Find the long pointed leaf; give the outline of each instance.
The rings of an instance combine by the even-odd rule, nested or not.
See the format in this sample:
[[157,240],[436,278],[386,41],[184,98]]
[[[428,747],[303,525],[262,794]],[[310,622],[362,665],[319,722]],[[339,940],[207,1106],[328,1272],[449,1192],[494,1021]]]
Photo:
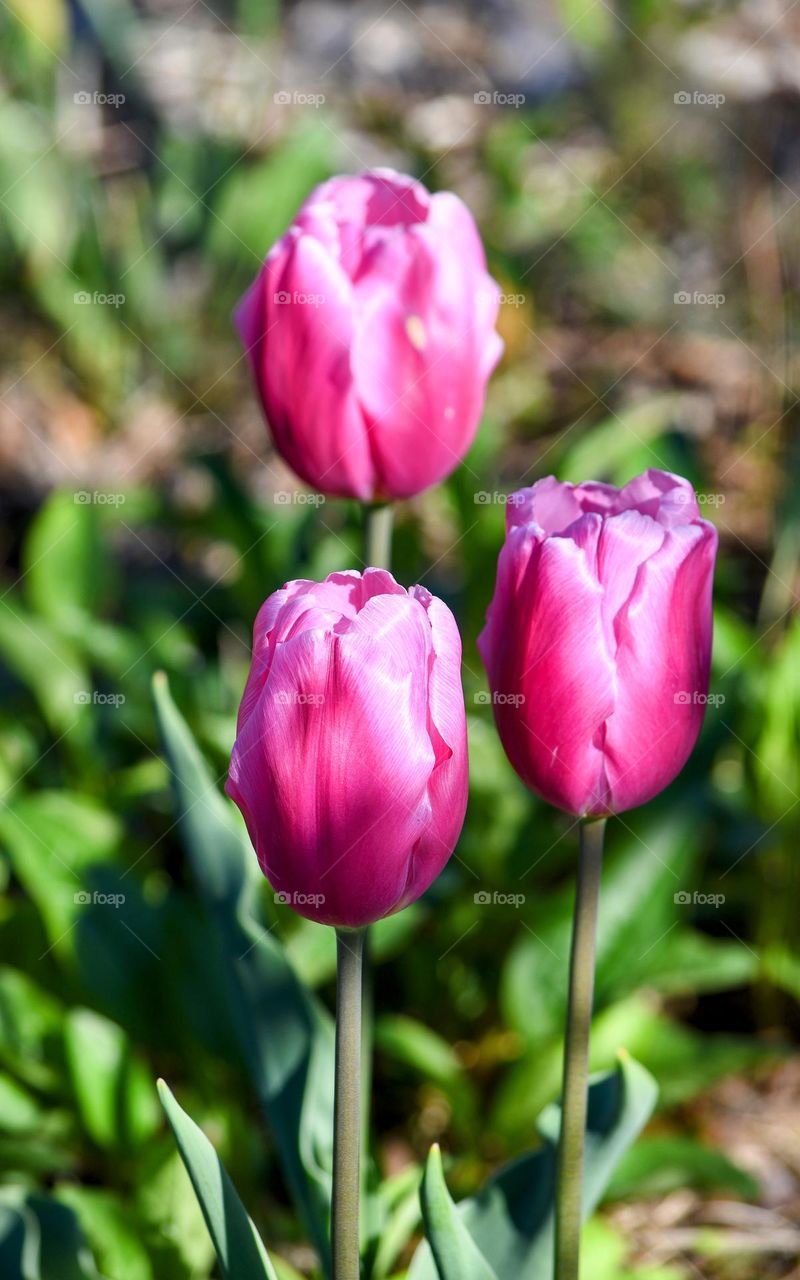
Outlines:
[[[472,1240],[498,1276],[526,1280],[552,1280],[556,1155],[560,1125],[560,1109],[553,1105],[540,1116],[539,1129],[545,1141],[538,1148],[501,1169],[475,1196],[460,1203],[457,1211]],[[649,1073],[627,1055],[621,1055],[617,1070],[597,1078],[590,1086],[584,1170],[584,1218],[588,1218],[598,1204],[620,1158],[635,1139],[652,1112],[656,1099],[656,1085]],[[426,1240],[415,1253],[409,1272],[409,1280],[447,1280]]]
[[496,1274],[481,1253],[463,1222],[449,1194],[444,1177],[440,1149],[435,1143],[429,1152],[421,1187],[420,1196],[427,1237],[435,1263],[439,1280],[497,1280]]
[[212,1144],[203,1132],[180,1107],[165,1082],[161,1079],[158,1083],[159,1095],[201,1208],[223,1273],[227,1280],[278,1280],[265,1248]]
[[331,1017],[297,978],[281,945],[257,922],[256,899],[260,876],[256,860],[232,806],[222,798],[161,676],[154,680],[154,697],[167,759],[173,775],[177,813],[197,888],[217,929],[231,1011],[241,1052],[272,1132],[290,1189],[312,1240],[320,1254],[326,1273],[329,1269],[328,1221],[332,1158],[333,1073],[333,1027]]

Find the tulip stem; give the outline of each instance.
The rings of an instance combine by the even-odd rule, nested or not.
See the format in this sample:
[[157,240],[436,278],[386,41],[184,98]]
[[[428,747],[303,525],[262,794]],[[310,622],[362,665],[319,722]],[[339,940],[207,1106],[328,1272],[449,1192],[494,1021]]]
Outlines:
[[588,1101],[589,1050],[593,999],[597,925],[605,819],[583,820],[580,827],[580,844],[570,961],[568,1006],[564,1056],[561,1129],[556,1180],[555,1280],[578,1280],[582,1211],[583,1160]]
[[365,508],[365,534],[364,541],[366,566],[390,569],[394,506],[388,504],[373,504]]
[[[370,961],[369,934],[365,929],[363,956],[362,1061],[362,1103],[363,1113],[362,1136],[362,1149],[365,1168],[368,1145],[372,1079],[372,1054],[374,1011],[373,977]],[[366,567],[390,569],[392,556],[392,540],[394,509],[392,503],[373,503],[364,505],[364,563]]]
[[365,930],[337,930],[337,988],[335,1066],[334,1142],[331,1237],[334,1280],[359,1280],[360,1268],[359,1216],[361,1127],[361,1038],[362,964]]

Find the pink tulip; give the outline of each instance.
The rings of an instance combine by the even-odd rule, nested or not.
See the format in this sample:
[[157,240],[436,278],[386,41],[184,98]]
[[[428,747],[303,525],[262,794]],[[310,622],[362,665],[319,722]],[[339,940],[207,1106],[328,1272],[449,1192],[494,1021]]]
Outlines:
[[430,194],[420,183],[386,168],[351,177],[335,177],[312,192],[287,232],[271,250],[256,281],[241,302],[235,318],[278,451],[301,478],[323,492],[367,501],[408,497],[440,481],[458,465],[472,443],[482,409],[486,383],[503,347],[494,327],[499,305],[499,288],[487,274],[483,248],[472,217],[461,201],[451,193]]
[[359,927],[398,911],[424,893],[450,857],[463,824],[467,795],[467,753],[464,703],[460,677],[461,642],[450,610],[421,586],[403,589],[386,570],[332,573],[324,582],[292,581],[267,599],[255,621],[252,663],[239,712],[237,733],[226,790],[241,810],[262,869],[276,893],[306,917],[335,926]]
[[578,816],[597,816],[620,812],[646,802],[673,781],[690,754],[701,727],[708,686],[712,628],[711,597],[717,535],[713,526],[701,518],[690,482],[669,473],[651,469],[620,488],[592,482],[574,486],[549,477],[515,494],[507,509],[507,540],[500,554],[495,592],[479,644],[491,687],[497,727],[509,759],[527,785],[551,803]]

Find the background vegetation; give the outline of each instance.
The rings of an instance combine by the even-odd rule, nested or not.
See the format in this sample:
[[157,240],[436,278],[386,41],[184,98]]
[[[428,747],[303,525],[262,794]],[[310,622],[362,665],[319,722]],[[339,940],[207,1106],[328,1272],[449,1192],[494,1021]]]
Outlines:
[[[394,1237],[372,1274],[402,1273],[415,1220],[415,1163],[440,1139],[455,1194],[470,1193],[497,1163],[532,1145],[534,1118],[557,1093],[575,833],[569,821],[528,796],[506,762],[492,725],[475,639],[491,594],[507,492],[544,474],[622,482],[649,465],[690,475],[721,535],[712,694],[702,738],[686,771],[659,801],[610,824],[593,1049],[599,1068],[623,1045],[657,1076],[661,1109],[618,1172],[587,1254],[590,1280],[747,1280],[800,1275],[800,1095],[797,922],[800,818],[797,420],[800,371],[793,336],[800,268],[797,19],[791,5],[554,0],[552,6],[354,5],[302,0],[281,14],[266,1],[5,0],[0,13],[0,270],[2,274],[0,684],[0,1207],[20,1203],[83,1247],[111,1280],[201,1280],[214,1274],[210,1244],[154,1093],[161,1074],[214,1141],[286,1277],[314,1271],[232,1023],[205,898],[188,858],[154,716],[150,676],[162,669],[216,779],[224,778],[257,605],[285,579],[361,565],[360,513],[345,503],[312,504],[270,449],[229,319],[232,306],[312,185],[331,173],[387,162],[461,194],[476,214],[505,300],[501,321],[506,347],[475,448],[450,482],[397,512],[396,576],[424,583],[452,604],[463,631],[474,789],[458,854],[424,901],[376,929],[375,1157],[391,1189]],[[329,1005],[334,957],[329,932],[296,918],[258,884],[263,924]]]

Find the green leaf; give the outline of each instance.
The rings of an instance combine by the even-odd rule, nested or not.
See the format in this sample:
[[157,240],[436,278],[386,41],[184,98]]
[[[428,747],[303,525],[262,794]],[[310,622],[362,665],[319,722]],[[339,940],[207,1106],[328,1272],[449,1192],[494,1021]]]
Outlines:
[[[300,979],[308,986],[315,988],[334,978],[336,967],[336,948],[335,931],[327,926],[302,918],[296,918],[295,926],[285,944],[287,955]],[[425,908],[419,903],[413,903],[400,912],[376,922],[370,928],[370,959],[377,964],[402,952],[425,914]]]
[[157,1089],[200,1205],[224,1276],[233,1280],[276,1280],[276,1275],[262,1242],[214,1148],[204,1133],[181,1108],[164,1081],[159,1081]]
[[[686,1101],[721,1077],[777,1056],[776,1046],[755,1042],[752,1038],[700,1033],[661,1012],[647,995],[642,993],[618,1002],[593,1019],[590,1061],[594,1070],[608,1069],[621,1045],[651,1073],[658,1083],[661,1107],[669,1107]],[[534,1125],[542,1106],[558,1094],[562,1064],[562,1040],[558,1036],[544,1045],[534,1048],[512,1066],[499,1090],[492,1121],[502,1131],[514,1137],[522,1127]]]
[[480,1252],[451,1199],[445,1182],[439,1146],[434,1144],[429,1154],[421,1186],[420,1196],[427,1237],[439,1280],[497,1280],[497,1275]]
[[[681,407],[678,396],[666,393],[651,397],[607,418],[580,435],[575,444],[567,431],[568,447],[558,463],[558,475],[561,480],[579,483],[588,475],[620,485],[631,479],[641,468],[640,454],[643,446],[649,445],[670,427]],[[647,465],[658,465],[652,461]]]
[[0,658],[35,697],[48,725],[60,739],[64,735],[68,746],[75,740],[82,745],[89,736],[85,702],[90,686],[88,673],[76,650],[45,621],[27,612],[13,592],[7,591],[0,599]]
[[0,183],[4,192],[4,229],[37,277],[54,270],[69,257],[79,224],[77,208],[77,176],[80,168],[77,158],[69,159],[63,149],[58,146],[44,114],[27,102],[6,98],[0,107]]
[[75,1215],[71,1209],[50,1197],[36,1193],[26,1194],[18,1188],[9,1187],[0,1191],[0,1270],[3,1280],[106,1280],[98,1272]]
[[154,1259],[159,1280],[163,1271],[168,1280],[174,1277],[207,1277],[212,1270],[215,1256],[214,1246],[206,1230],[204,1217],[183,1162],[176,1147],[171,1142],[168,1148],[150,1148],[143,1159],[142,1171],[135,1190],[134,1208],[138,1218],[144,1223],[147,1238],[157,1243]]
[[777,645],[772,647],[769,662],[765,663],[761,672],[761,695],[757,721],[758,733],[753,745],[752,767],[758,781],[759,795],[779,821],[793,805],[800,790],[800,766],[797,759],[796,744],[800,735],[800,622],[795,615]]
[[[552,1280],[552,1263],[556,1157],[561,1111],[554,1104],[541,1115],[538,1128],[544,1140],[541,1146],[501,1169],[476,1195],[460,1203],[458,1212],[473,1241],[498,1276]],[[586,1219],[595,1210],[624,1151],[631,1145],[655,1108],[656,1085],[646,1070],[626,1055],[621,1055],[617,1069],[596,1079],[590,1084],[584,1167],[583,1212]],[[435,1271],[427,1244],[423,1244],[414,1256],[408,1280],[443,1280],[443,1273]]]
[[40,1233],[40,1262],[41,1280],[104,1280],[98,1272],[75,1215],[71,1209],[44,1195],[31,1194],[27,1198],[26,1205],[36,1217]]
[[6,1280],[40,1280],[40,1273],[38,1265],[38,1239],[30,1234],[30,1221],[19,1207],[7,1204],[0,1203],[0,1272]]
[[196,885],[214,926],[240,1049],[270,1126],[292,1194],[327,1272],[329,1255],[327,1226],[331,1186],[334,1040],[332,1018],[298,980],[281,945],[258,923],[255,898],[263,880],[243,826],[231,805],[221,797],[182,717],[173,703],[164,677],[156,677],[154,687],[157,715],[173,780],[178,815]]
[[409,1165],[395,1175],[384,1180],[380,1185],[370,1203],[376,1219],[375,1249],[370,1272],[371,1280],[385,1280],[392,1272],[394,1264],[419,1226],[421,1210],[419,1193],[422,1171],[417,1165]]
[[220,185],[215,197],[215,217],[210,229],[209,246],[213,254],[227,260],[233,257],[244,261],[252,271],[253,259],[261,259],[274,241],[283,233],[311,188],[332,173],[331,138],[328,130],[314,122],[286,137],[281,146],[256,163],[235,166]]
[[139,1146],[156,1131],[159,1121],[158,1107],[149,1076],[143,1062],[134,1055],[128,1037],[119,1026],[89,1009],[72,1009],[67,1016],[64,1033],[67,1062],[81,1120],[92,1139],[102,1147],[128,1151]]
[[377,1048],[414,1068],[430,1080],[445,1086],[453,1085],[463,1078],[463,1068],[450,1044],[430,1028],[405,1015],[397,1014],[384,1014],[377,1020],[375,1031],[375,1043]]
[[11,0],[6,6],[19,23],[21,32],[31,40],[31,52],[34,56],[47,60],[57,60],[65,40],[67,24],[65,0]]
[[611,43],[618,34],[611,12],[603,5],[597,5],[591,0],[559,0],[558,6],[564,26],[576,44],[593,51],[603,49]]
[[23,559],[24,579],[27,598],[34,611],[54,625],[76,613],[87,615],[95,610],[102,586],[104,561],[100,524],[101,508],[93,502],[80,500],[87,496],[81,492],[54,492],[38,511],[26,538]]
[[41,1109],[31,1094],[20,1084],[4,1072],[0,1072],[0,1130],[13,1134],[34,1132],[41,1117]]
[[776,944],[767,948],[762,957],[763,969],[765,976],[776,985],[796,1000],[800,1002],[800,959],[787,948]]
[[725,990],[749,984],[757,976],[759,965],[758,957],[751,948],[733,940],[712,938],[696,930],[680,928],[673,931],[644,958],[639,974],[641,986],[648,986],[666,995],[694,995]]
[[57,1199],[74,1211],[102,1270],[111,1277],[122,1277],[126,1280],[153,1280],[153,1268],[141,1238],[141,1224],[131,1215],[130,1205],[104,1190],[65,1183],[58,1186],[55,1194]]
[[62,1009],[56,1000],[42,989],[27,975],[4,965],[0,970],[0,1059],[19,1079],[36,1089],[51,1090],[57,1086],[61,1075],[54,1065],[61,1036]]
[[[654,970],[679,916],[673,895],[683,887],[690,863],[699,847],[702,831],[696,817],[686,810],[674,814],[660,810],[653,815],[629,820],[625,829],[618,823],[611,832],[599,910],[596,1007],[598,1012],[639,984],[644,962]],[[572,889],[552,901],[547,919],[524,932],[511,949],[503,971],[501,996],[508,1021],[534,1046],[561,1033],[566,1010],[568,960],[572,921]]]
[[586,1225],[583,1236],[581,1254],[582,1274],[590,1276],[592,1280],[687,1280],[686,1272],[683,1267],[673,1267],[627,1266],[625,1260],[630,1251],[629,1242],[603,1219],[596,1219]]
[[61,956],[70,957],[74,943],[73,927],[84,911],[93,909],[110,911],[116,908],[105,899],[95,904],[93,889],[93,870],[114,858],[122,829],[116,818],[90,799],[64,791],[41,791],[31,795],[22,795],[0,810],[0,840],[8,848],[14,873],[36,905],[42,917],[52,948]]
[[[613,1172],[624,1153],[634,1141],[654,1110],[657,1099],[657,1086],[650,1074],[626,1053],[620,1053],[618,1071],[601,1076],[590,1089],[584,1161],[584,1216],[588,1217],[600,1201]],[[556,1148],[559,1140],[561,1117],[560,1108],[554,1104],[540,1116],[539,1129],[543,1136]]]
[[757,1199],[759,1192],[758,1182],[728,1159],[724,1153],[704,1145],[689,1137],[675,1136],[641,1141],[626,1152],[616,1169],[607,1189],[606,1198],[610,1200],[634,1197],[661,1197],[673,1191],[689,1187],[707,1191],[727,1190],[746,1199]]

